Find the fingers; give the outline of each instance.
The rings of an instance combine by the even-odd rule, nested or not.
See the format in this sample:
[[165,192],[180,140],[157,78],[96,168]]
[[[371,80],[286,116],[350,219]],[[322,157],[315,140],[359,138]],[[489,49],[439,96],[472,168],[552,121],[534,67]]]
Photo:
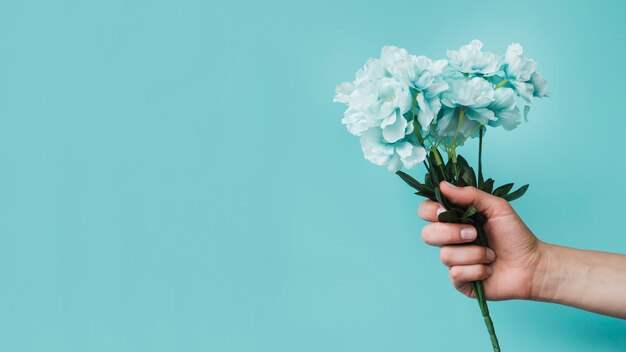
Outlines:
[[453,266],[449,268],[449,275],[451,280],[453,284],[457,289],[461,287],[468,282],[484,280],[488,278],[493,272],[492,268],[486,265],[482,264],[476,264],[472,265]]
[[458,187],[444,181],[440,183],[440,188],[443,194],[453,203],[462,206],[474,205],[474,206],[478,212],[482,213],[489,218],[511,209],[507,201],[499,197],[487,193],[470,186],[466,187]]
[[418,210],[418,215],[423,219],[430,222],[434,222],[438,221],[438,214],[445,210],[440,204],[431,200],[427,199],[420,204]]
[[484,264],[492,262],[495,258],[495,252],[488,248],[475,245],[466,245],[462,246],[443,246],[440,251],[440,258],[443,264],[449,267],[453,266],[462,265]]
[[475,228],[471,225],[435,222],[437,223],[432,223],[425,226],[422,231],[422,239],[428,244],[434,246],[439,246],[453,244],[467,243],[476,239],[477,233]]

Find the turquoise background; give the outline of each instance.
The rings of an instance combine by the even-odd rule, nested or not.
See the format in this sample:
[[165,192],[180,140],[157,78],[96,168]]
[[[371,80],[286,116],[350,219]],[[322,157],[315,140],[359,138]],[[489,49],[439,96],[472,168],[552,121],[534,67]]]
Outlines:
[[[510,42],[521,42],[550,84],[553,97],[535,102],[527,123],[513,133],[491,130],[485,143],[486,173],[498,180],[532,184],[528,194],[514,206],[541,239],[565,245],[626,253],[623,207],[625,163],[623,155],[626,34],[626,3],[619,1],[492,1],[300,2],[120,1],[0,1],[0,351],[488,351],[490,346],[476,303],[453,290],[435,249],[422,244],[419,234],[424,223],[415,215],[419,201],[397,177],[363,159],[358,142],[340,123],[344,106],[332,103],[335,84],[352,79],[355,71],[387,43],[436,58],[476,37],[484,41],[487,49],[503,53]],[[513,301],[490,304],[504,351],[622,351],[626,349],[626,322],[561,306],[533,302]],[[474,161],[474,143],[464,152]]]

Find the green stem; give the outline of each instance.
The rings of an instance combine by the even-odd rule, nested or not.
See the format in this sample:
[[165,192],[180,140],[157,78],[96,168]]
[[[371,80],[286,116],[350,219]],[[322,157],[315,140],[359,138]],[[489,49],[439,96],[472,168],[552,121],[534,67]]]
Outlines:
[[433,147],[433,150],[430,151],[433,152],[436,161],[436,165],[438,166],[440,166],[444,163],[443,162],[441,158],[440,155],[437,151],[436,147]]
[[421,127],[421,126],[417,120],[416,117],[413,117],[413,122],[414,132],[419,141],[421,146],[424,147],[425,147],[424,142],[424,140],[420,133]]
[[[492,319],[491,319],[484,290],[484,286],[482,281],[474,281],[473,284],[474,292],[477,300],[488,331],[494,352],[501,352],[495,329]],[[476,242],[481,246],[488,247],[488,242],[486,234],[484,231],[482,223],[476,223],[475,226],[478,234]]]
[[495,88],[496,89],[500,88],[507,84],[509,81],[506,79],[504,79],[496,85]]
[[461,108],[459,112],[459,120],[457,128],[453,137],[450,143],[451,146],[454,150],[455,146],[455,142],[458,135],[464,119],[465,115],[465,108]]
[[473,135],[478,129],[483,127],[483,125],[479,124],[456,146],[458,146],[462,145],[465,141]]
[[482,281],[474,281],[473,284],[473,288],[486,326],[489,334],[492,347],[494,352],[499,352],[501,351],[495,330],[493,322],[490,316],[489,310],[487,304],[484,294],[484,287]]
[[479,144],[478,165],[478,179],[479,177],[478,183],[481,187],[484,181],[482,170],[482,154],[483,134],[483,128],[481,127],[479,131]]

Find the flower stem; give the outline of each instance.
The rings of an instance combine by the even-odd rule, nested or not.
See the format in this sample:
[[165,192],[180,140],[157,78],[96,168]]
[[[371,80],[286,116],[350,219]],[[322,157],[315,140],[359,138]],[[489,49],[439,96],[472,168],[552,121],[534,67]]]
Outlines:
[[504,79],[496,85],[495,88],[496,89],[500,88],[507,84],[509,81],[506,79]]
[[[473,286],[474,292],[477,300],[488,331],[494,352],[501,352],[499,344],[495,331],[494,325],[490,315],[484,290],[484,286],[482,281],[474,281]],[[488,243],[486,235],[484,231],[482,223],[479,222],[474,225],[476,228],[478,234],[477,239],[477,243],[482,246],[488,247]]]
[[455,142],[458,135],[464,119],[465,115],[465,108],[461,108],[459,112],[459,120],[457,128],[453,137],[450,144],[452,148],[455,148]]
[[499,352],[501,351],[495,330],[493,322],[491,318],[484,294],[484,287],[482,281],[474,281],[473,284],[473,288],[486,326],[491,340],[492,346],[494,352]]
[[482,154],[483,134],[483,130],[482,125],[479,131],[479,143],[478,164],[478,186],[482,186],[484,179],[482,171]]
[[461,145],[470,137],[475,133],[478,129],[483,127],[484,126],[480,124],[474,128],[457,146],[457,147]]

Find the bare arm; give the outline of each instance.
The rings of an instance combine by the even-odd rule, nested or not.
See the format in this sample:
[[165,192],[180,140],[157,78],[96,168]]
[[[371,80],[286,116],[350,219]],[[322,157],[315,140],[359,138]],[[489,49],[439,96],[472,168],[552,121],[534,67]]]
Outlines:
[[543,260],[535,275],[535,289],[530,298],[536,300],[558,303],[610,316],[626,319],[626,255],[595,251],[582,250],[548,244],[544,244],[542,249],[544,253]]
[[443,223],[437,222],[437,213],[443,210],[440,205],[429,200],[423,202],[418,211],[421,217],[434,223],[425,226],[422,232],[423,239],[428,244],[441,247],[440,252],[442,262],[448,267],[452,283],[461,292],[473,298],[471,281],[483,280],[487,298],[491,300],[524,299],[558,303],[606,315],[626,319],[626,255],[576,249],[549,244],[541,241],[536,237],[507,202],[499,198],[470,187],[458,188],[442,182],[441,190],[451,202],[464,206],[472,204],[488,218],[484,227],[493,251],[471,244],[476,237],[475,229],[469,225]]

